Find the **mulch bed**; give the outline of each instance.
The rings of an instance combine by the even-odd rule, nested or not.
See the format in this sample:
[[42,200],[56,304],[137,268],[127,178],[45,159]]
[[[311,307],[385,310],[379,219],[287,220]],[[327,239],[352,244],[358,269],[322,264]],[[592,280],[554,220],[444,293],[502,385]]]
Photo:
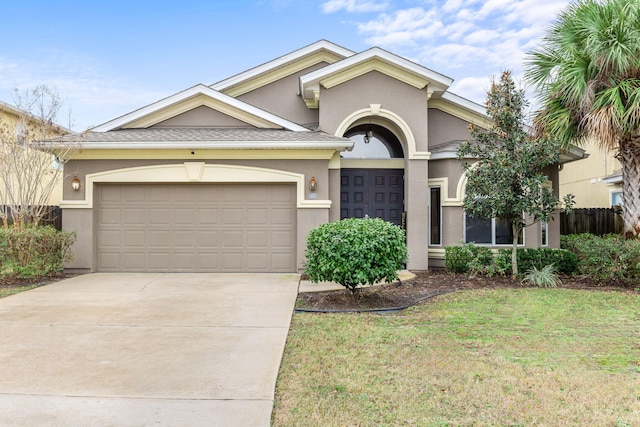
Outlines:
[[[415,278],[399,283],[394,283],[380,286],[360,288],[355,296],[347,289],[335,291],[300,293],[297,300],[296,311],[326,312],[353,311],[385,311],[405,308],[422,302],[436,296],[455,291],[464,290],[498,288],[523,288],[529,285],[522,285],[519,280],[508,277],[499,276],[493,277],[474,277],[442,271],[430,271],[416,274]],[[619,283],[612,283],[600,284],[586,277],[574,276],[561,277],[562,283],[559,287],[564,288],[609,291],[618,291],[635,292],[633,288],[626,287]]]
[[78,275],[74,273],[59,273],[46,276],[41,276],[25,278],[21,278],[13,276],[0,278],[0,288],[14,288],[27,286],[32,285],[41,286],[61,280],[72,277]]

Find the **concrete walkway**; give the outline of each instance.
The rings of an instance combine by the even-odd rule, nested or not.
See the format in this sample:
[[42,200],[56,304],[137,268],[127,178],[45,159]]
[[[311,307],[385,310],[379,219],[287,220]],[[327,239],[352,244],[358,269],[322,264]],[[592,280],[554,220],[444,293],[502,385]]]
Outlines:
[[269,426],[275,385],[298,288],[299,274],[90,274],[69,279],[0,300],[0,426],[134,426],[161,425],[218,426]]

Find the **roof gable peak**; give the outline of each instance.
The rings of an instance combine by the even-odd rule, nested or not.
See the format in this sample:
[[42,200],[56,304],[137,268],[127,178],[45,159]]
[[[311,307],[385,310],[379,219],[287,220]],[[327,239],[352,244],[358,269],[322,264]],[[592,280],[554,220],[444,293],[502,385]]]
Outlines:
[[209,87],[235,97],[294,73],[307,68],[320,62],[326,62],[330,64],[355,54],[355,52],[323,39],[270,61],[213,84]]
[[97,132],[101,132],[127,128],[146,128],[202,105],[206,105],[224,113],[258,127],[268,127],[281,128],[293,131],[309,131],[309,129],[222,93],[202,84],[199,84],[100,125],[90,130]]

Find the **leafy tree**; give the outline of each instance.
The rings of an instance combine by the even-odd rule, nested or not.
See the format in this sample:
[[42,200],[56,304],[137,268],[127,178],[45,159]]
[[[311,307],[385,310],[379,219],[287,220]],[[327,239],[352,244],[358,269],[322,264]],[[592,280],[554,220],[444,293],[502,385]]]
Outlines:
[[397,226],[381,219],[368,219],[351,218],[320,225],[309,232],[307,243],[305,272],[312,282],[329,281],[339,283],[354,294],[360,285],[372,285],[383,280],[390,282],[398,278],[397,271],[403,267],[407,260],[407,253],[404,230]]
[[527,103],[523,90],[517,89],[510,72],[505,70],[498,81],[493,81],[486,100],[487,113],[493,124],[489,130],[470,129],[473,140],[461,145],[458,150],[459,159],[472,159],[476,162],[465,161],[462,167],[468,178],[463,205],[466,213],[473,217],[502,219],[511,225],[512,238],[512,275],[518,276],[517,253],[518,237],[526,225],[525,219],[529,217],[536,221],[548,221],[558,204],[543,169],[559,160],[560,146],[556,141],[546,138],[533,138],[527,131],[524,114]]
[[32,90],[23,92],[16,90],[14,96],[14,102],[17,108],[11,108],[11,112],[0,119],[0,218],[7,229],[10,215],[15,227],[21,229],[28,224],[37,225],[49,208],[48,203],[51,194],[62,178],[63,171],[62,164],[76,148],[70,145],[64,146],[53,141],[44,141],[48,138],[67,133],[66,129],[54,124],[61,105],[59,95],[48,86],[42,85]]
[[528,54],[526,69],[527,80],[537,88],[542,106],[534,122],[537,134],[550,134],[559,139],[566,146],[572,143],[582,143],[588,138],[594,138],[601,147],[614,150],[622,165],[624,210],[623,215],[625,236],[638,238],[640,234],[640,2],[625,0],[579,0],[563,11],[549,30],[539,47]]

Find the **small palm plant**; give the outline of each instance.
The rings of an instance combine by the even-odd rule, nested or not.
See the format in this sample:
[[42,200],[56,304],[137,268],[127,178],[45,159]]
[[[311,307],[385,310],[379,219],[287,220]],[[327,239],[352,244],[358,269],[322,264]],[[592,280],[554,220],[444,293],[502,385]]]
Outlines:
[[538,287],[551,288],[557,288],[562,283],[556,272],[556,268],[552,263],[540,269],[534,266],[527,272],[521,282],[521,284],[529,283],[530,284]]

